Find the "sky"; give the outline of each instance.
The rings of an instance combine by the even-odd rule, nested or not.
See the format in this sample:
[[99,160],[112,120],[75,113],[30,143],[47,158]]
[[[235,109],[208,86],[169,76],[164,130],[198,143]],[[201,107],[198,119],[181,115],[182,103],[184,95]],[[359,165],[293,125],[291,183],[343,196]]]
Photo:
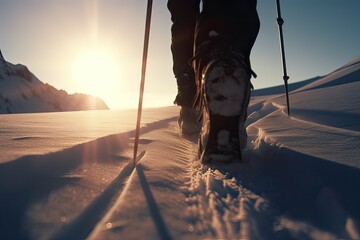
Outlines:
[[[6,60],[15,64],[20,63],[27,66],[42,82],[48,83],[71,94],[77,92],[89,94],[102,98],[111,109],[136,108],[138,104],[144,33],[146,6],[147,0],[0,0],[0,48]],[[289,82],[296,82],[317,76],[325,75],[360,55],[360,29],[359,0],[301,0],[281,1],[282,16],[285,22],[283,26]],[[144,107],[171,106],[177,92],[175,79],[172,72],[172,59],[170,49],[171,36],[170,31],[171,23],[165,0],[154,0],[153,6],[144,100]],[[251,56],[252,67],[259,77],[252,80],[256,89],[283,84],[278,32],[276,21],[276,0],[258,0],[258,11],[261,23],[260,31]]]

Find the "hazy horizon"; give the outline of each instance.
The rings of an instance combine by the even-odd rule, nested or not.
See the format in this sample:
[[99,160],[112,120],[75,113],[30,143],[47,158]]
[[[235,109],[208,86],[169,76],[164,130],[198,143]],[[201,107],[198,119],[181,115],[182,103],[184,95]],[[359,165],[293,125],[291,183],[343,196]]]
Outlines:
[[[20,63],[25,65],[42,81],[71,93],[79,92],[99,97],[105,101],[111,109],[136,108],[138,101],[143,41],[146,1],[137,0],[127,1],[74,1],[37,0],[26,2],[15,0],[3,0],[0,5],[0,48],[6,60],[15,64]],[[284,32],[286,55],[290,82],[296,82],[328,73],[359,56],[360,31],[356,25],[360,21],[360,17],[357,12],[360,7],[360,2],[355,0],[348,1],[340,7],[337,1],[329,1],[321,0],[314,2],[308,0],[303,2],[291,1],[281,1],[282,14],[285,21]],[[173,76],[170,48],[170,15],[164,2],[154,2],[153,10],[145,91],[144,107],[171,106],[176,93],[176,82]],[[282,72],[276,20],[275,1],[258,1],[258,10],[261,22],[261,28],[251,56],[252,66],[258,77],[252,81],[256,89],[259,89],[282,84]]]

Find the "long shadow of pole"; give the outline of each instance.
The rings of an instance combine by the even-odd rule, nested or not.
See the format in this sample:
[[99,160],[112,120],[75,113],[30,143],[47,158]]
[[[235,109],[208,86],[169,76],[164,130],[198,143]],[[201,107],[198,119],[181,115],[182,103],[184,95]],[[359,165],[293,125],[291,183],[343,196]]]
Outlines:
[[158,206],[150,189],[142,167],[139,163],[136,167],[136,171],[139,177],[140,183],[146,199],[147,203],[149,207],[150,213],[161,239],[165,240],[169,240],[172,239],[172,238],[165,223],[163,218],[159,210]]

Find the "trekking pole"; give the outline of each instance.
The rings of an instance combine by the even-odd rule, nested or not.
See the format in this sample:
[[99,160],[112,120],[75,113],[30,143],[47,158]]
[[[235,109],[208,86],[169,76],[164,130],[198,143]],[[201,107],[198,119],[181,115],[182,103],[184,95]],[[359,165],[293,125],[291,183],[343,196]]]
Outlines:
[[290,115],[290,106],[289,102],[288,85],[288,81],[289,77],[287,74],[286,64],[285,53],[284,45],[283,32],[282,26],[284,22],[283,18],[281,16],[280,4],[280,0],[276,0],[277,8],[277,21],[279,32],[279,38],[281,51],[281,55],[283,70],[283,78],[285,86],[286,99],[287,105],[287,112],[289,117]]
[[146,67],[147,59],[149,41],[150,29],[151,18],[152,6],[153,0],[148,0],[147,7],[146,17],[145,30],[144,40],[143,53],[142,65],[141,78],[140,91],[138,107],[137,118],[136,130],[135,134],[134,147],[133,160],[134,158],[134,167],[136,166],[136,162],[138,146],[139,141],[140,129],[141,122],[142,108],[145,80]]

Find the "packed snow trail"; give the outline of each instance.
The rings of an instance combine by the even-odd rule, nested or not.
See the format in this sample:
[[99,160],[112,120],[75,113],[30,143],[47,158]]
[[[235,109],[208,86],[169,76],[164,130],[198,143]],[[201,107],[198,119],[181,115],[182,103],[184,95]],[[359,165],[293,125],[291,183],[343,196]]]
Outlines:
[[184,211],[187,205],[184,199],[184,195],[180,189],[184,188],[184,182],[188,178],[186,167],[191,157],[196,155],[193,147],[194,143],[186,140],[177,134],[177,124],[175,120],[170,126],[141,136],[141,142],[146,143],[138,145],[140,151],[146,149],[146,154],[130,177],[127,187],[118,200],[116,208],[110,215],[105,215],[104,219],[95,227],[94,232],[90,235],[89,239],[116,239],[120,238],[133,239],[143,239],[146,232],[146,239],[165,239],[176,238],[188,234],[188,225],[184,215]]
[[333,163],[293,151],[264,140],[263,135],[250,135],[249,147],[244,154],[244,162],[225,165],[202,165],[198,160],[196,154],[196,137],[185,139],[178,134],[177,124],[174,122],[168,127],[141,136],[148,144],[142,146],[147,152],[140,165],[138,171],[132,174],[125,192],[112,213],[102,220],[91,234],[89,239],[115,239],[122,237],[129,239],[140,239],[146,231],[146,237],[153,239],[188,239],[209,238],[232,239],[300,239],[304,238],[319,239],[356,238],[358,231],[359,207],[357,203],[360,199],[356,191],[360,181],[360,174],[357,169]]

